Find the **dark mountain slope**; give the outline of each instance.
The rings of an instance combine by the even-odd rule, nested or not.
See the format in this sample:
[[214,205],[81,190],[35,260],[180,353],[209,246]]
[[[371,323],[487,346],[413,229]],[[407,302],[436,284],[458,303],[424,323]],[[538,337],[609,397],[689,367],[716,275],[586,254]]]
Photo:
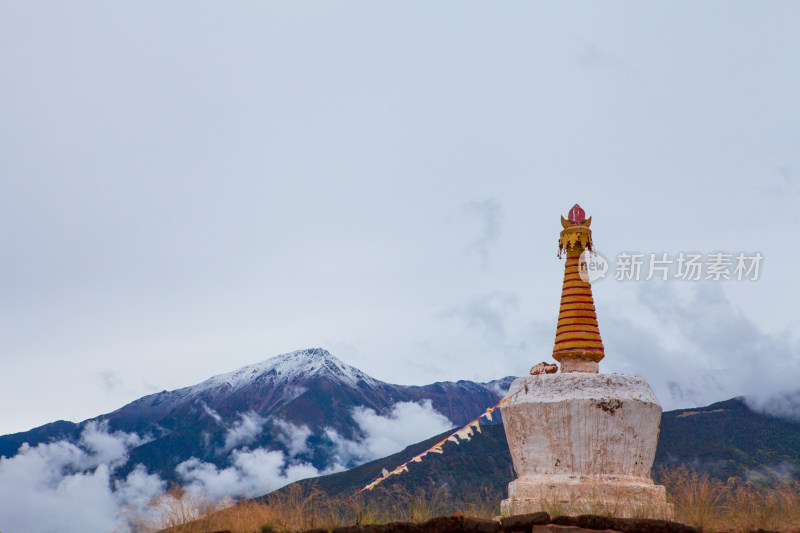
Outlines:
[[754,412],[746,404],[741,397],[699,408],[678,410],[664,413],[655,464],[668,466],[681,463],[723,479],[733,476],[745,477],[785,473],[791,471],[800,472],[800,422]]
[[[450,493],[456,496],[466,496],[487,489],[504,493],[509,482],[514,478],[512,461],[508,449],[503,425],[482,426],[482,433],[475,435],[470,441],[459,444],[449,443],[444,444],[445,454],[428,454],[421,463],[410,464],[408,472],[388,478],[382,486],[388,488],[399,485],[412,492],[418,487],[437,486],[445,485]],[[424,451],[451,432],[447,432],[408,447],[402,451],[384,458],[369,462],[347,471],[296,482],[305,489],[315,487],[323,490],[329,495],[335,497],[348,497],[380,476],[382,469],[392,470],[412,457]]]

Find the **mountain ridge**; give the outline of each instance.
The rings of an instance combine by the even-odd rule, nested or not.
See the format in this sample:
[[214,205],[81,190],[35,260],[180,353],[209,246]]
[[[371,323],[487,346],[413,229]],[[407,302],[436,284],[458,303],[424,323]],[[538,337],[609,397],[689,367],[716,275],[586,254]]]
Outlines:
[[23,432],[0,436],[0,456],[12,457],[25,441],[32,446],[59,440],[77,442],[81,432],[89,423],[106,424],[109,432],[133,432],[147,437],[147,441],[131,450],[128,464],[118,470],[118,475],[125,476],[138,462],[169,480],[177,480],[175,468],[182,462],[194,457],[223,468],[232,459],[226,436],[247,416],[265,427],[242,445],[289,452],[289,447],[276,432],[276,421],[308,428],[316,445],[298,458],[320,469],[328,467],[332,457],[331,431],[345,439],[356,440],[363,437],[353,416],[356,409],[370,409],[381,416],[389,413],[398,403],[430,401],[431,407],[456,425],[467,421],[498,401],[514,377],[508,377],[483,383],[467,381],[440,382],[419,386],[394,385],[380,381],[345,363],[322,348],[312,348],[283,354],[212,377],[194,385],[147,395],[108,413],[80,422],[57,421]]

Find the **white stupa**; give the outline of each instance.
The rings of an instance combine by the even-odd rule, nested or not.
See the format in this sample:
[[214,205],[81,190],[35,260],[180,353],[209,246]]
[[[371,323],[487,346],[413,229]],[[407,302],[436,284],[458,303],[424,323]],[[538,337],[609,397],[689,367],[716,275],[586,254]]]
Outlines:
[[557,511],[563,514],[612,514],[619,517],[671,517],[671,506],[667,504],[664,487],[655,485],[649,475],[655,456],[662,408],[645,379],[627,375],[599,373],[599,364],[604,355],[590,284],[583,267],[582,254],[592,254],[591,217],[586,220],[584,211],[576,204],[571,210],[567,219],[562,218],[559,253],[566,252],[566,263],[553,357],[562,365],[558,374],[556,365],[541,364],[533,368],[530,375],[516,379],[509,390],[511,398],[501,406],[508,443],[518,478],[509,484],[508,497],[500,506],[505,516],[540,511]]

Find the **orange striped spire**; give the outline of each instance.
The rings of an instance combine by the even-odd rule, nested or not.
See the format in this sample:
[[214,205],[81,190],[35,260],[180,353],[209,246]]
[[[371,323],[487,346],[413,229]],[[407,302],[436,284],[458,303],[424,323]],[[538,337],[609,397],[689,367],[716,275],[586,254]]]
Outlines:
[[591,217],[585,219],[585,213],[577,203],[570,211],[567,219],[561,217],[563,229],[559,241],[559,258],[562,252],[566,253],[566,259],[561,300],[553,356],[560,363],[562,372],[598,372],[598,362],[604,358],[604,350],[597,321],[590,283],[580,276],[579,259],[584,250],[592,251],[591,231],[589,227],[591,223]]

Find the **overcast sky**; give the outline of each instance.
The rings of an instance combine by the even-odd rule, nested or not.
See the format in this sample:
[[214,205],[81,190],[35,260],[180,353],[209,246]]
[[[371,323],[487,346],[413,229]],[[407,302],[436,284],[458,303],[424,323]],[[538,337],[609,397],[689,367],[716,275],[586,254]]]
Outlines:
[[[595,244],[612,268],[593,288],[606,354],[600,371],[634,373],[649,379],[666,410],[735,397],[793,391],[800,377],[797,252],[800,195],[800,5],[794,2],[502,2],[1,2],[0,7],[0,434],[21,431],[58,419],[78,421],[110,411],[147,393],[182,387],[294,349],[321,346],[380,380],[403,384],[522,375],[552,353],[563,264],[556,256],[560,219],[578,201],[592,218]],[[615,258],[621,252],[762,254],[756,281],[614,280]]]

